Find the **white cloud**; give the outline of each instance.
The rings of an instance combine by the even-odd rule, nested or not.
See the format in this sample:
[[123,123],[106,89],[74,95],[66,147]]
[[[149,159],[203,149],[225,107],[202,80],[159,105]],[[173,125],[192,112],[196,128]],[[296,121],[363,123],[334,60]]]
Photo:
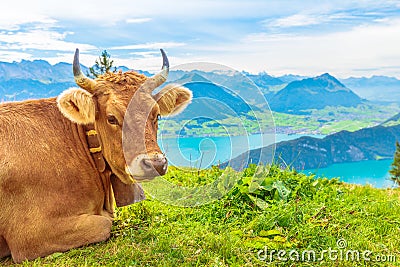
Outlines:
[[23,52],[11,51],[0,50],[0,61],[10,62],[17,61],[17,62],[22,60],[23,59],[28,60],[32,59],[32,55],[28,53]]
[[179,47],[187,45],[185,43],[177,42],[158,42],[156,43],[134,44],[135,45],[118,46],[112,47],[108,50],[132,50],[151,49],[156,49],[165,48],[163,49]]
[[[379,69],[375,74],[385,74],[400,77],[398,70],[400,59],[400,53],[398,49],[400,45],[400,17],[372,25],[364,25],[355,27],[347,31],[308,36],[294,35],[269,35],[264,33],[249,35],[243,39],[240,44],[230,47],[231,51],[245,51],[239,54],[241,65],[235,60],[230,60],[234,64],[248,70],[257,71],[266,70],[276,74],[293,73],[312,75],[328,71],[340,76],[349,76],[352,72],[367,76],[367,72],[360,69]],[[224,59],[229,60],[229,56]]]
[[[378,1],[374,0],[350,1],[335,0],[325,1],[306,0],[300,1],[278,0],[256,0],[244,1],[226,0],[216,1],[212,0],[196,1],[177,0],[165,1],[141,1],[123,0],[116,3],[108,1],[83,1],[79,0],[59,1],[47,0],[27,1],[13,0],[2,6],[0,21],[0,45],[11,53],[0,52],[0,60],[8,61],[24,59],[32,59],[31,51],[35,58],[41,55],[54,64],[60,61],[72,62],[73,52],[77,46],[81,49],[81,62],[86,65],[92,65],[101,49],[114,50],[113,57],[118,64],[145,70],[159,70],[160,61],[159,48],[166,48],[172,65],[199,60],[226,64],[241,70],[256,71],[265,71],[280,74],[290,72],[309,75],[328,71],[343,75],[361,73],[361,69],[377,69],[388,74],[398,71],[399,53],[399,27],[400,21],[393,18],[399,4],[391,0]],[[291,27],[297,28],[322,24],[335,25],[330,22],[338,20],[353,20],[357,23],[357,14],[367,14],[375,11],[383,17],[368,21],[369,25],[355,27],[350,30],[342,31],[338,28],[329,28],[330,34],[319,31],[321,27],[317,27],[312,36],[303,36],[299,30],[294,35],[281,34]],[[259,21],[264,19],[264,26],[274,27],[274,35],[256,32],[262,30]]]
[[[73,0],[66,1],[40,0],[35,1],[27,0],[12,0],[1,6],[0,28],[11,27],[25,23],[49,19],[77,21],[95,22],[99,24],[112,24],[117,21],[124,21],[128,23],[139,23],[148,22],[150,17],[159,19],[166,18],[174,20],[189,19],[195,18],[200,20],[209,18],[220,19],[225,18],[229,19],[254,17],[253,18],[280,16],[287,16],[303,12],[326,13],[330,10],[347,9],[362,7],[368,7],[373,8],[383,6],[390,6],[394,7],[399,4],[390,0],[382,1],[366,0],[360,1],[350,0],[346,1],[338,0],[325,1],[305,0],[301,1],[285,0],[251,0],[247,1],[237,0],[221,0],[217,1],[211,0],[194,1],[178,0],[164,1],[160,0],[142,1],[123,0],[116,2],[112,2],[104,0],[91,1]],[[292,17],[291,19],[299,22],[298,18]],[[283,19],[282,24],[290,23]]]
[[282,28],[291,27],[295,27],[313,25],[319,24],[326,20],[323,16],[315,16],[303,14],[296,14],[287,17],[281,18],[275,20],[270,22],[264,21],[264,24],[266,24],[266,26],[273,27],[284,27]]
[[151,18],[129,18],[125,20],[126,23],[133,24],[139,24],[151,21],[153,19]]
[[153,57],[155,55],[161,53],[158,51],[145,51],[143,52],[133,52],[129,53],[129,54],[142,57]]
[[91,45],[86,44],[69,42],[65,41],[66,36],[74,33],[68,32],[58,32],[50,30],[35,29],[27,32],[0,32],[0,43],[2,43],[2,46],[8,48],[8,49],[19,50],[35,49],[39,50],[62,51],[74,51],[76,47],[80,47],[83,50],[87,50],[96,49],[96,47]]
[[[0,19],[0,21],[11,22],[18,24],[22,21],[27,22],[36,21],[40,18],[46,18],[50,17],[59,20],[83,20],[108,24],[117,21],[124,21],[134,18],[163,18],[176,19],[191,18],[195,17],[199,19],[204,18],[242,18],[250,16],[263,16],[273,14],[282,10],[282,1],[283,5],[291,1],[273,0],[269,1],[251,0],[247,1],[223,0],[216,1],[212,0],[195,1],[177,0],[165,1],[161,0],[143,1],[122,0],[115,2],[103,0],[91,1],[73,0],[65,1],[43,0],[32,1],[30,0],[14,0],[8,2],[1,7],[1,15],[6,17]],[[290,10],[301,10],[311,4],[301,3],[301,5],[290,5],[284,8]]]
[[[400,78],[399,66],[400,54],[398,47],[400,47],[400,18],[379,21],[374,24],[357,26],[345,31],[330,33],[322,33],[308,36],[302,35],[276,34],[272,35],[264,33],[250,34],[237,42],[220,45],[211,44],[207,46],[194,44],[170,43],[152,43],[121,47],[115,48],[131,50],[150,49],[150,51],[136,51],[128,53],[126,57],[121,56],[114,58],[116,65],[124,65],[130,68],[146,70],[155,72],[160,69],[161,61],[159,53],[151,49],[168,48],[178,48],[167,51],[172,67],[181,64],[193,62],[212,62],[226,65],[238,70],[243,70],[254,72],[266,71],[275,75],[281,75],[289,73],[304,75],[318,75],[327,72],[339,77],[360,76],[371,76],[371,69],[375,75],[388,75]],[[90,59],[88,64],[95,59]]]
[[[374,16],[372,15],[378,16],[378,13],[374,14],[370,12],[358,16],[348,13],[344,12],[340,12],[326,13],[317,12],[315,13],[300,13],[276,19],[267,19],[261,22],[265,27],[280,28],[301,27],[324,24],[325,23],[330,23],[336,21],[342,21],[346,20],[348,21],[352,19],[360,19],[364,16],[365,20],[367,20],[367,16]],[[332,10],[329,11],[332,12]]]
[[30,23],[31,24],[35,24],[36,29],[37,28],[46,29],[58,22],[54,19],[42,16],[36,16],[18,17],[11,19],[6,19],[10,16],[5,15],[7,16],[2,15],[1,17],[0,15],[0,30],[12,31],[16,31],[21,29],[21,25]]

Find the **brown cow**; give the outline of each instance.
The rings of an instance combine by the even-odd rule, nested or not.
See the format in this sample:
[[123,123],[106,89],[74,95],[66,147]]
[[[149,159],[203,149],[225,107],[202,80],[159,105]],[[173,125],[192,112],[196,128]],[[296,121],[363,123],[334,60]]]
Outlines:
[[[155,95],[150,94],[166,80],[169,68],[167,57],[161,49],[164,63],[161,72],[150,78],[132,71],[115,73],[108,73],[93,80],[82,74],[79,64],[79,52],[77,48],[74,60],[73,69],[76,82],[80,88],[72,88],[65,91],[57,98],[53,98],[0,104],[0,257],[11,255],[15,262],[45,256],[58,251],[64,251],[87,244],[103,241],[109,239],[115,202],[119,205],[127,205],[143,198],[141,188],[135,181],[149,180],[166,172],[167,162],[156,141],[158,115],[171,115],[181,111],[191,101],[192,95],[190,91],[183,87],[168,85]],[[129,148],[122,150],[122,135]],[[127,112],[128,103],[132,112]]]

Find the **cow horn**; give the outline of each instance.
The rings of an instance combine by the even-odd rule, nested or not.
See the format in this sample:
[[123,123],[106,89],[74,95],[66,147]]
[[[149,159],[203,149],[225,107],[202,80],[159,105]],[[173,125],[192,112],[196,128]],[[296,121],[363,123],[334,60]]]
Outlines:
[[161,71],[153,76],[149,78],[142,84],[141,89],[142,90],[150,93],[155,89],[165,82],[167,80],[169,72],[169,62],[166,54],[163,49],[160,49],[162,55],[163,61],[163,63]]
[[89,78],[85,75],[82,72],[80,67],[79,58],[79,49],[77,48],[75,52],[73,64],[73,72],[75,81],[77,85],[83,89],[87,90],[89,92],[93,92],[94,84],[95,86],[95,81]]

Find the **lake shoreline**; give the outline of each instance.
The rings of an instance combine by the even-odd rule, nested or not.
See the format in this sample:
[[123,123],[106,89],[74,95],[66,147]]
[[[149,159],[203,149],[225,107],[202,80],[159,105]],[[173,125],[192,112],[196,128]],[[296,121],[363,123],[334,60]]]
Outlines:
[[[293,140],[305,136],[309,136],[322,139],[325,135],[307,135],[287,134],[263,135],[257,134],[247,136],[221,136],[211,137],[207,136],[197,137],[189,137],[185,136],[177,137],[171,137],[163,136],[159,141],[160,148],[165,152],[169,162],[172,166],[192,167],[202,169],[208,168],[213,165],[218,166],[221,162],[225,162],[249,150],[267,146],[273,143],[278,143],[284,141]],[[380,159],[355,162],[336,163],[324,168],[300,170],[298,171],[309,174],[316,174],[317,177],[323,177],[332,178],[339,177],[341,181],[356,184],[371,184],[376,187],[380,188],[391,187],[392,183],[389,180],[389,170],[392,159]]]

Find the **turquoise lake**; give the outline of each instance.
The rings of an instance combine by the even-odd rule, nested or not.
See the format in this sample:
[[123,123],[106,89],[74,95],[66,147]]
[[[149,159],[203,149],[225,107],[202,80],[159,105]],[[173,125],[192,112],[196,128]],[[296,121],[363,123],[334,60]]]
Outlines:
[[[256,135],[247,136],[219,137],[192,137],[170,138],[163,138],[159,136],[158,142],[162,151],[164,151],[168,159],[170,165],[192,167],[202,169],[224,162],[237,156],[249,150],[269,145],[275,142],[290,140],[300,137],[300,135],[289,135],[285,134],[267,135]],[[337,177],[345,182],[357,184],[370,184],[378,188],[392,187],[394,183],[389,180],[389,171],[392,160],[382,160],[380,161],[367,161],[351,163],[345,163],[335,164],[328,167],[315,170],[305,170],[304,173],[314,173],[318,176],[322,176],[330,178]],[[307,135],[313,137],[322,138],[322,135]]]
[[359,162],[347,163],[334,164],[326,168],[322,168],[317,170],[308,170],[302,171],[307,174],[313,173],[320,177],[334,178],[337,177],[343,181],[348,183],[359,184],[370,184],[376,187],[381,188],[385,188],[394,186],[394,183],[389,179],[390,175],[389,173],[390,167],[393,160],[380,160],[378,161],[363,161]]
[[[166,155],[170,164],[176,166],[183,166],[199,168],[203,169],[231,159],[249,150],[266,146],[277,142],[295,139],[299,137],[299,135],[276,134],[277,135],[267,134],[254,134],[256,135],[243,136],[221,137],[192,137],[166,138],[158,137],[158,142],[161,149]],[[322,138],[322,135],[307,135],[313,137]]]

